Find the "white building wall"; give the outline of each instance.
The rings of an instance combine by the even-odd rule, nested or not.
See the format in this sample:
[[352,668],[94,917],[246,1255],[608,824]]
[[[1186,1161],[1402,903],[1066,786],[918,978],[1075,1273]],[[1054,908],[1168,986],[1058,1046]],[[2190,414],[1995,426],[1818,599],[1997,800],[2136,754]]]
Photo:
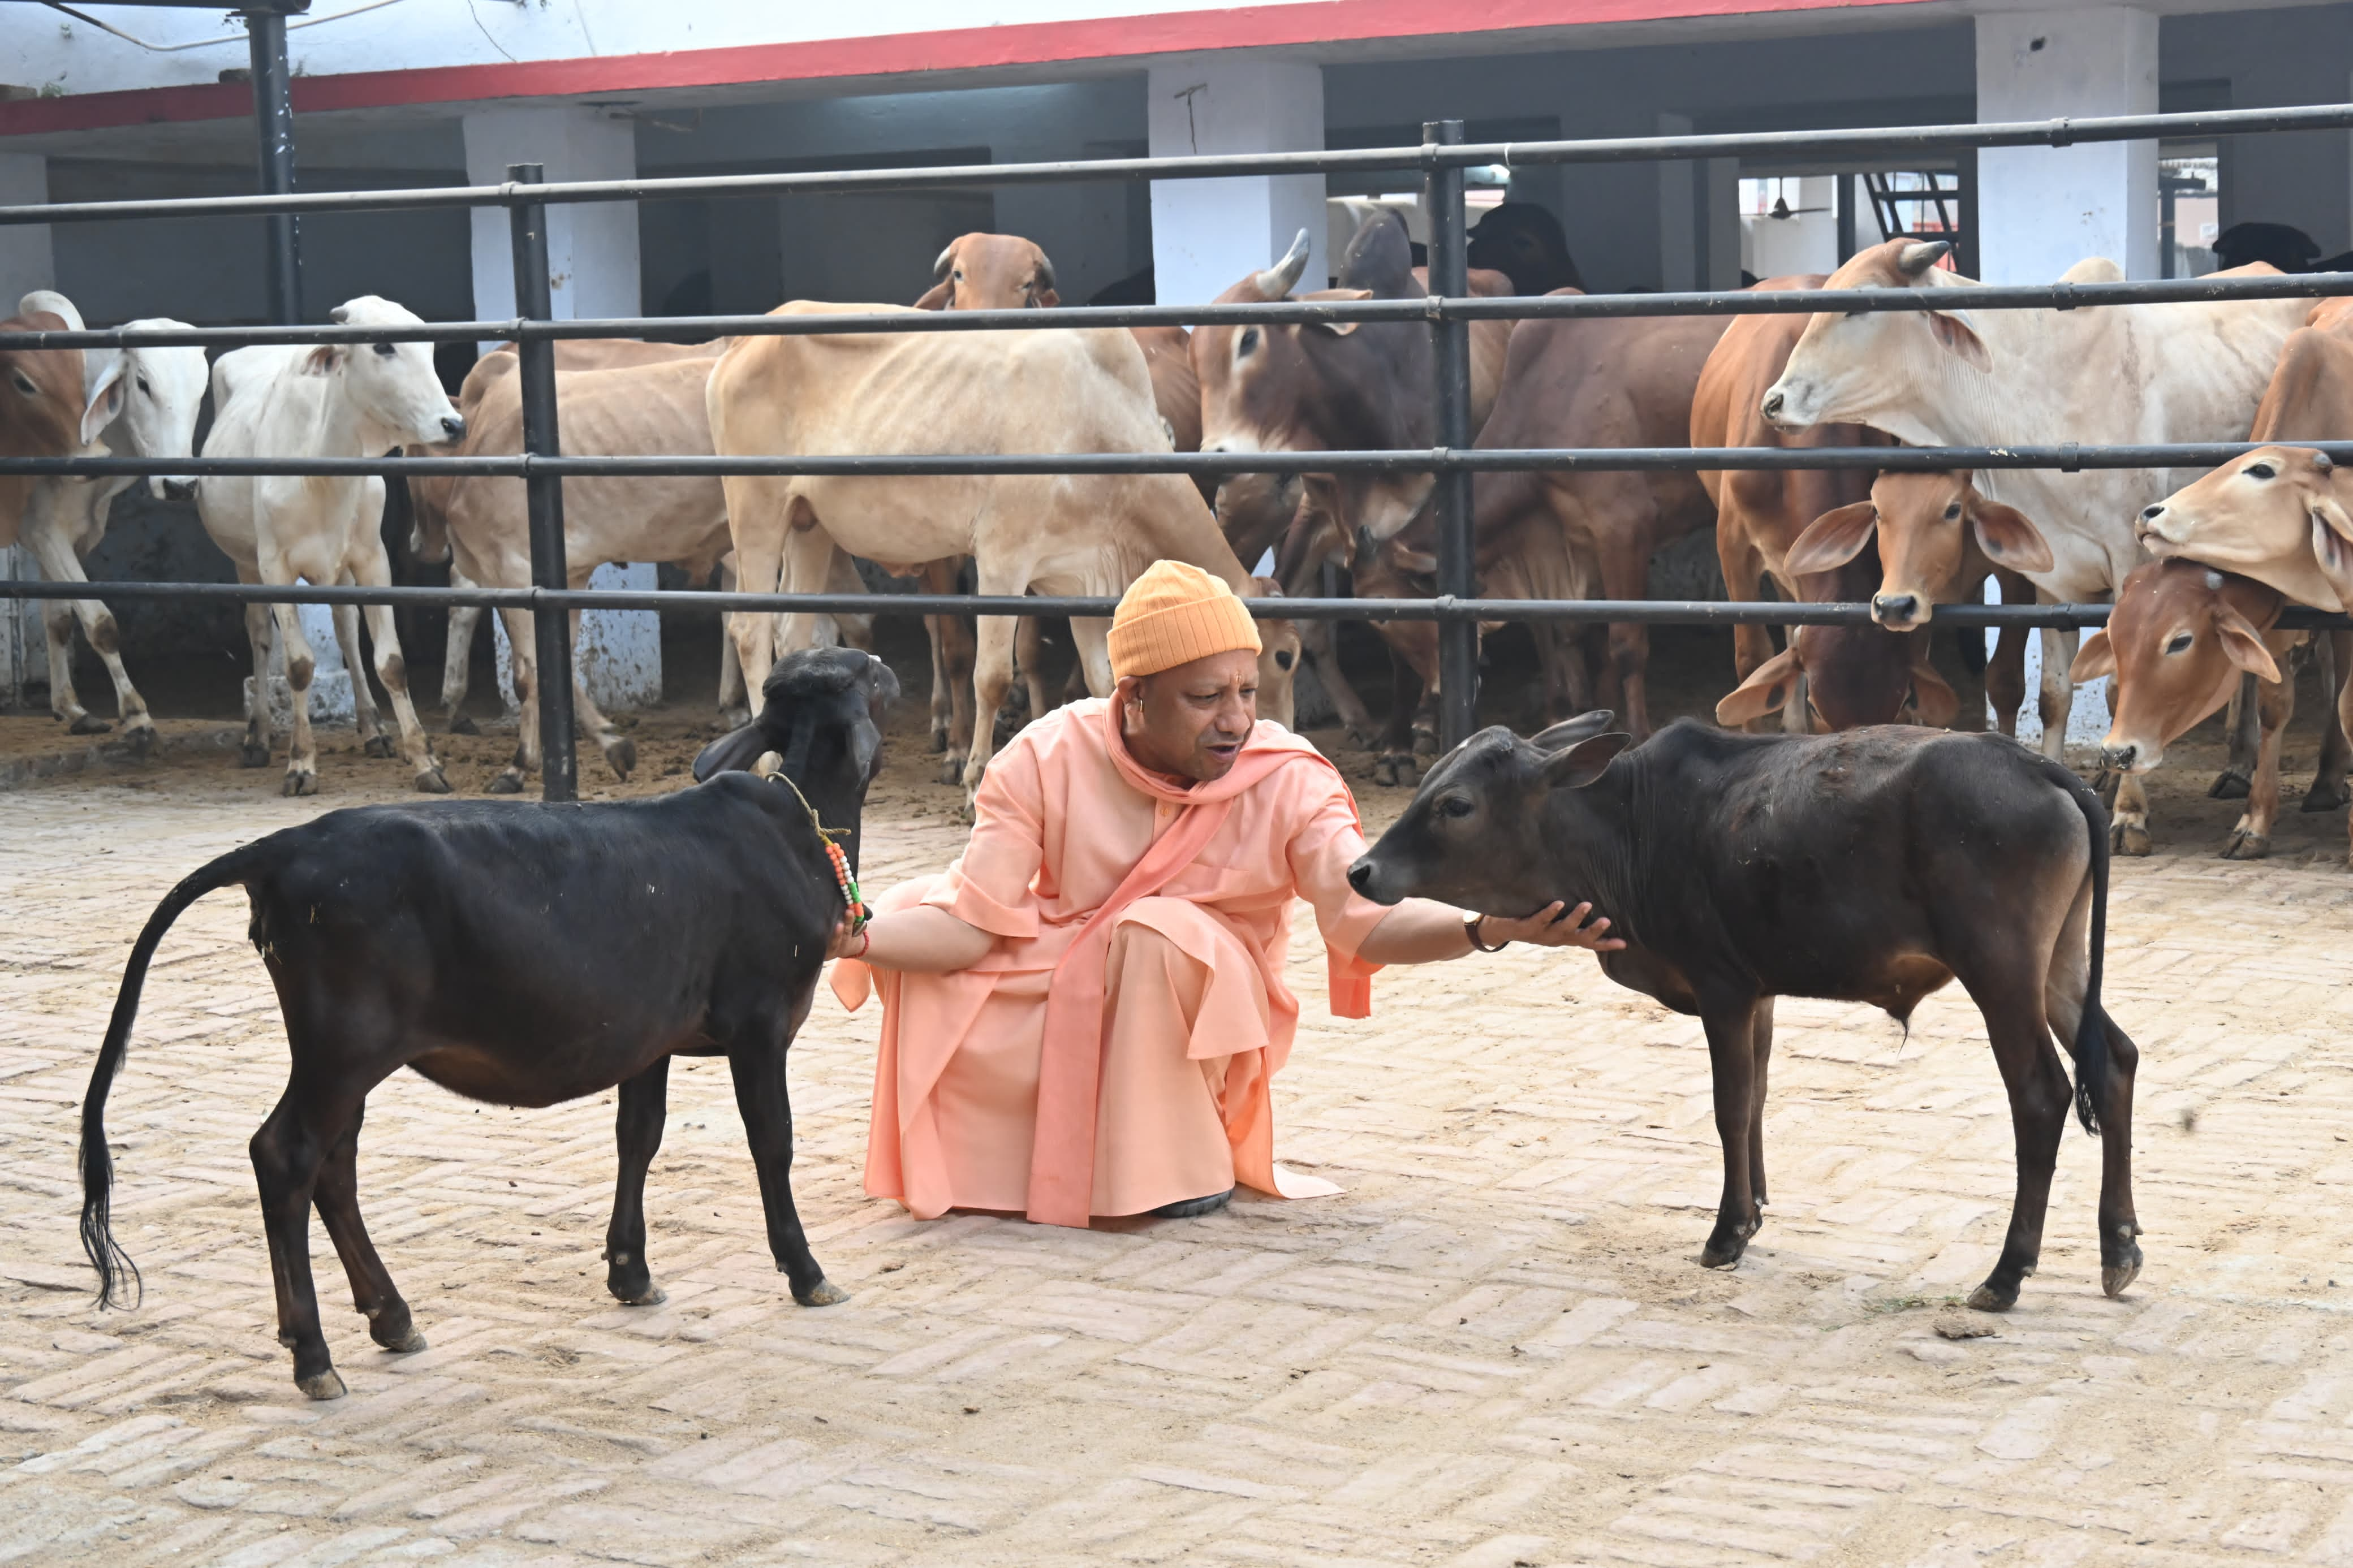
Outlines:
[[[1159,303],[1201,303],[1283,256],[1303,228],[1309,237],[1310,253],[1300,288],[1320,288],[1331,274],[1322,174],[1155,181],[1152,191],[1153,259]],[[1152,67],[1146,87],[1150,153],[1155,157],[1322,150],[1326,110],[1321,67],[1271,59],[1223,56]]]

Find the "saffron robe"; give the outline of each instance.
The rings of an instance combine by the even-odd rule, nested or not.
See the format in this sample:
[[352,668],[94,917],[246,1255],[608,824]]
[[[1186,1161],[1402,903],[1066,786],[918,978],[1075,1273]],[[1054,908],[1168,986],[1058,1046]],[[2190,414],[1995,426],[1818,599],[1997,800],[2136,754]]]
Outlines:
[[1220,1192],[1238,1183],[1271,1194],[1302,1197],[1337,1189],[1275,1166],[1269,1084],[1294,1039],[1298,1004],[1282,979],[1294,899],[1309,900],[1327,948],[1331,1008],[1336,1016],[1366,1016],[1373,968],[1356,957],[1362,941],[1388,912],[1350,889],[1345,873],[1366,847],[1353,800],[1337,771],[1307,743],[1275,723],[1260,721],[1226,778],[1187,787],[1142,768],[1127,752],[1111,703],[1096,699],[1064,707],[1029,726],[990,765],[975,799],[976,823],[967,849],[944,876],[913,879],[876,901],[879,910],[935,906],[999,939],[979,964],[950,974],[875,971],[849,960],[835,965],[835,991],[853,1009],[878,985],[884,1004],[864,1185],[926,1219],[957,1207],[1027,1213],[1033,1219],[1072,1226]]

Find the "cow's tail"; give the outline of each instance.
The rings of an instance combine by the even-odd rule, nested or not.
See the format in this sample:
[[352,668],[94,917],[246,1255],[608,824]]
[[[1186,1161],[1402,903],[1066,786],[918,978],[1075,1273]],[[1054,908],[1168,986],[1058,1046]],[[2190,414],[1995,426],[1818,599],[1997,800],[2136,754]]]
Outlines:
[[148,967],[164,936],[179,915],[200,898],[220,889],[239,884],[255,873],[258,846],[248,846],[213,861],[185,879],[164,897],[135,941],[82,1109],[79,1167],[84,1196],[79,1230],[84,1251],[100,1277],[99,1308],[121,1305],[126,1276],[134,1306],[142,1285],[136,1267],[114,1237],[111,1226],[111,1194],[114,1175],[104,1128],[105,1100],[124,1058]]
[[2075,1099],[2078,1116],[2085,1131],[2097,1136],[2102,1131],[2097,1105],[2108,1079],[2110,1023],[2101,1004],[2111,858],[2108,813],[2094,791],[2063,764],[2052,763],[2052,773],[2062,776],[2085,821],[2090,839],[2093,898],[2089,930],[2086,979],[2073,1052],[2076,1067]]

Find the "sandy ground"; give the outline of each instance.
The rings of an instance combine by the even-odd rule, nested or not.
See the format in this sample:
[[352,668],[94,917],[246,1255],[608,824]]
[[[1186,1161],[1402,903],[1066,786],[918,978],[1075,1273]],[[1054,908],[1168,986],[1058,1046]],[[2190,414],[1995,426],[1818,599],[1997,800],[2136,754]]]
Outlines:
[[[2137,1170],[2148,1268],[2123,1301],[2100,1297],[2093,1223],[2097,1154],[2079,1133],[2065,1140],[2041,1272],[2005,1319],[1955,1310],[1998,1249],[2012,1176],[2005,1097],[1967,1001],[1934,996],[1905,1030],[1863,1008],[1783,1003],[1767,1130],[1775,1203],[1738,1270],[1698,1268],[1719,1170],[1698,1027],[1603,981],[1589,959],[1522,951],[1380,978],[1371,1021],[1324,1017],[1320,953],[1304,921],[1293,976],[1308,1016],[1277,1092],[1279,1153],[1346,1188],[1341,1197],[1071,1233],[973,1215],[921,1225],[859,1191],[876,1018],[821,999],[793,1055],[799,1204],[844,1306],[798,1310],[767,1264],[755,1190],[723,1068],[680,1070],[647,1204],[662,1309],[615,1307],[597,1260],[611,1186],[611,1097],[531,1113],[475,1107],[407,1077],[375,1094],[360,1162],[364,1211],[432,1348],[396,1359],[369,1346],[317,1227],[313,1262],[348,1400],[311,1405],[290,1385],[243,1144],[284,1083],[283,1035],[234,897],[197,905],[164,945],[109,1121],[121,1151],[117,1228],[147,1273],[141,1310],[97,1315],[74,1237],[73,1119],[131,936],[170,882],[229,845],[340,805],[408,797],[400,763],[360,757],[347,736],[328,739],[318,798],[290,802],[228,752],[188,747],[1,794],[0,894],[0,1562],[193,1563],[1101,1563],[2119,1564],[2353,1560],[2353,1226],[2336,1204],[2353,1180],[2353,1009],[2343,979],[2353,915],[2343,816],[2287,816],[2270,862],[2213,859],[2238,806],[2204,800],[2211,742],[2158,789],[2156,857],[2117,866],[2108,1005],[2143,1047]],[[870,885],[938,868],[961,837],[909,700],[867,817]],[[685,703],[637,721],[638,792],[675,785],[711,722]],[[436,738],[461,789],[479,787],[512,742]],[[1330,735],[1376,827],[1404,801]],[[0,718],[0,756],[30,753],[37,718]],[[584,795],[618,789],[587,755]]]

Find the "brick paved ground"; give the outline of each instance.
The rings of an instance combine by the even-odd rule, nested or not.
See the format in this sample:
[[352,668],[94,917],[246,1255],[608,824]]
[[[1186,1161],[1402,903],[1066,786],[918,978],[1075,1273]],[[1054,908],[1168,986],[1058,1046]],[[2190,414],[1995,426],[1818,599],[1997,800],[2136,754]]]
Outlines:
[[[1312,1019],[1278,1090],[1282,1152],[1347,1186],[1344,1197],[1072,1234],[973,1216],[919,1226],[858,1190],[874,1023],[822,999],[793,1057],[802,1211],[847,1306],[797,1310],[767,1264],[750,1166],[722,1067],[673,1073],[670,1125],[648,1199],[662,1309],[615,1307],[597,1260],[611,1182],[610,1098],[527,1114],[470,1106],[412,1079],[375,1094],[360,1164],[366,1214],[432,1349],[401,1360],[369,1346],[321,1229],[312,1245],[346,1401],[302,1402],[279,1347],[245,1142],[282,1085],[280,1026],[233,895],[200,904],[164,943],[110,1122],[122,1147],[117,1226],[148,1277],[142,1310],[97,1316],[73,1236],[72,1121],[130,936],[170,881],[228,844],[400,781],[382,765],[331,756],[325,798],[285,803],[223,760],[164,779],[97,773],[5,795],[0,942],[0,1561],[293,1564],[359,1563],[1192,1563],[2073,1564],[2353,1560],[2353,992],[2342,984],[2353,907],[2339,819],[2289,819],[2296,853],[2250,867],[2210,860],[2211,810],[2117,877],[2109,1004],[2144,1047],[2138,1164],[2148,1269],[2122,1303],[2097,1291],[2092,1144],[2067,1137],[2042,1270],[1994,1337],[1947,1342],[1933,1327],[1990,1263],[2012,1180],[2006,1107],[1973,1012],[1938,996],[1904,1030],[1862,1009],[1785,1002],[1769,1123],[1775,1205],[1737,1272],[1697,1268],[1718,1169],[1698,1029],[1600,980],[1589,958],[1509,953],[1381,981],[1369,1024]],[[935,868],[956,842],[935,796],[910,784],[877,802],[869,879]],[[1311,939],[1298,988],[1321,998]]]

